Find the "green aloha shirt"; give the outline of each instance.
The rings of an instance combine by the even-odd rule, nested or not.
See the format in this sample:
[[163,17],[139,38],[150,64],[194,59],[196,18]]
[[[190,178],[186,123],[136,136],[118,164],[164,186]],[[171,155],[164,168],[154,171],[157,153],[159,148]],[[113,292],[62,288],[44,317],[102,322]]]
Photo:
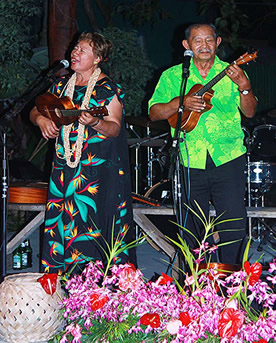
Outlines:
[[[190,168],[205,169],[206,164],[207,150],[217,167],[242,155],[247,151],[243,144],[244,136],[241,125],[241,116],[239,111],[240,101],[240,97],[237,85],[225,76],[212,88],[215,92],[211,102],[213,106],[210,110],[202,114],[196,127],[190,132],[186,134],[186,138],[187,150],[184,142],[180,142],[180,149],[184,165],[188,167],[188,159]],[[182,63],[170,68],[163,72],[152,97],[149,101],[149,108],[156,103],[167,103],[175,97],[179,96],[182,76]],[[194,84],[200,84],[205,85],[230,64],[222,61],[216,56],[214,63],[205,80],[202,77],[191,59],[190,71],[190,75],[187,81],[186,94]],[[172,129],[172,138],[174,134],[174,129]],[[184,138],[183,131],[180,136]]]

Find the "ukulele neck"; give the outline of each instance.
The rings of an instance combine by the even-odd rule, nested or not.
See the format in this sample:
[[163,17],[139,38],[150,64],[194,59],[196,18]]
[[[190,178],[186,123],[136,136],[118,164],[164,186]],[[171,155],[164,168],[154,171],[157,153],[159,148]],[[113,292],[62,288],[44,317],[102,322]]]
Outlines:
[[202,96],[217,83],[226,75],[226,72],[227,68],[226,68],[221,72],[204,86],[198,91],[197,91],[195,95]]

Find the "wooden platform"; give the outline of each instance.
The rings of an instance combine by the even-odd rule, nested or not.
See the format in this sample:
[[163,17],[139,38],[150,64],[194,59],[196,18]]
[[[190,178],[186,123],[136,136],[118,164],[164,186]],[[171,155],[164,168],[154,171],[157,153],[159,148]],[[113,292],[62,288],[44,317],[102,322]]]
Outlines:
[[[134,204],[133,213],[135,223],[139,226],[144,233],[149,236],[155,245],[162,250],[165,254],[171,258],[173,258],[175,251],[174,247],[169,242],[161,231],[150,221],[146,215],[162,215],[166,216],[170,215],[174,215],[174,211],[172,207],[166,207],[162,206],[158,207],[151,207],[138,204]],[[45,213],[45,204],[22,204],[10,203],[8,206],[8,210],[31,211],[38,212],[34,218],[18,233],[7,243],[7,254],[9,254],[22,242],[39,227],[43,224]],[[247,207],[247,214],[248,218],[276,218],[276,207]],[[210,215],[214,216],[216,215],[215,210],[211,208],[210,211]]]

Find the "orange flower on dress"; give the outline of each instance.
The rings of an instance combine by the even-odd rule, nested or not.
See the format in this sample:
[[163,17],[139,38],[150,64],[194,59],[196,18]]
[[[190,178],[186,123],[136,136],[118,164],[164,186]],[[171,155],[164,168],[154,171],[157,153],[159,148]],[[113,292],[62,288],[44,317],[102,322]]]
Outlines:
[[71,257],[73,261],[77,260],[77,259],[81,254],[82,253],[77,250],[75,248],[72,253],[71,251]]

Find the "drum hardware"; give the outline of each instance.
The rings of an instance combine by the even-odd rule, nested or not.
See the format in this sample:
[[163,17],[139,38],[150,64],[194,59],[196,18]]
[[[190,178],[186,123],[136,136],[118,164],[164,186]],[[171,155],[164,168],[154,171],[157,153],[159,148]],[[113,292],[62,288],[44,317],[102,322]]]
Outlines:
[[[135,148],[135,193],[138,194],[139,192],[139,172],[140,168],[139,157],[139,151],[140,147],[146,147],[147,149],[147,182],[147,187],[152,187],[153,183],[153,174],[152,163],[155,158],[155,154],[154,153],[153,148],[159,147],[162,152],[168,141],[162,137],[168,136],[168,133],[164,133],[154,137],[151,136],[150,128],[152,127],[156,128],[155,123],[157,122],[152,122],[148,125],[149,121],[145,118],[141,117],[126,117],[126,128],[131,130],[136,137],[134,138],[128,138],[128,145],[130,149]],[[146,127],[147,131],[147,135],[145,138],[141,138],[137,133],[131,123]]]
[[266,162],[260,161],[258,162],[249,162],[248,166],[249,170],[249,175],[251,187],[251,189],[257,190],[257,192],[261,194],[266,192],[269,191],[272,183],[271,165]]
[[[131,147],[135,147],[135,168],[134,166],[135,174],[135,192],[138,193],[139,179],[139,152],[138,154],[139,145],[135,144],[137,143],[136,141],[134,146],[131,142]],[[131,130],[131,132],[133,132],[136,137],[137,138],[133,138],[137,141],[138,139],[140,142],[141,138],[136,131],[133,126],[134,125],[130,125],[126,122],[125,124],[126,128]],[[128,139],[128,145],[130,145],[129,142],[130,139]]]
[[172,185],[170,180],[166,179],[160,181],[153,186],[145,193],[145,197],[155,199],[163,206],[173,205],[172,204]]
[[[246,170],[247,178],[247,199],[249,207],[265,207],[265,193],[269,191],[273,183],[272,167],[270,163],[262,160],[267,157],[276,155],[276,151],[270,151],[276,143],[275,135],[276,133],[276,126],[270,125],[260,125],[255,128],[252,133],[252,139],[250,136],[250,132],[245,127],[241,127],[244,133],[244,144],[247,149],[247,166]],[[262,242],[262,237],[265,230],[264,220],[259,218],[258,217],[257,226],[255,226],[256,240]],[[261,157],[259,160],[254,162],[250,160],[251,156],[257,154]],[[252,231],[252,218],[249,218],[249,236],[251,239]]]
[[[147,186],[152,187],[153,185],[153,164],[154,162],[158,162],[161,171],[161,175],[163,178],[165,163],[166,165],[166,161],[162,160],[162,156],[163,158],[165,156],[163,152],[163,151],[165,148],[168,142],[168,140],[166,139],[162,139],[163,143],[161,147],[158,150],[156,154],[154,153],[152,148],[149,149],[148,162]],[[165,134],[161,135],[159,136],[165,136],[163,135]],[[167,136],[169,135],[167,134],[166,134]]]
[[132,125],[146,128],[159,130],[168,132],[170,127],[167,120],[152,121],[148,118],[144,117],[130,116],[126,116],[125,118],[125,122]]
[[7,155],[7,150],[6,139],[7,135],[3,128],[3,130],[1,133],[1,137],[3,146],[2,169],[2,213],[0,237],[0,253],[1,257],[0,268],[0,282],[4,281],[3,280],[6,275],[6,261],[7,247],[6,249],[7,241],[7,199],[8,185],[7,160],[8,162]]
[[146,204],[150,206],[159,207],[161,206],[160,202],[158,200],[154,199],[132,192],[132,199],[137,202],[140,203]]
[[252,153],[258,156],[260,156],[264,158],[269,158],[276,157],[276,125],[266,124],[265,125],[261,125],[256,127],[253,131],[252,136]]

